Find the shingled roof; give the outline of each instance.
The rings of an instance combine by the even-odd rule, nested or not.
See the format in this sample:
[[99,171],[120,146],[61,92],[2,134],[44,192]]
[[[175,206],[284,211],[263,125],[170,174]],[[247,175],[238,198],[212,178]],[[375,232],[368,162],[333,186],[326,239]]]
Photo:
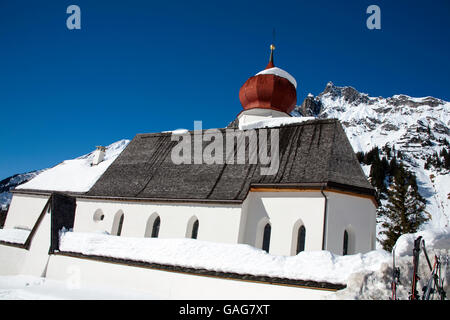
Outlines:
[[[325,119],[293,124],[271,129],[279,129],[279,156],[280,162],[278,172],[273,175],[261,175],[261,164],[225,164],[174,164],[171,158],[172,149],[179,143],[171,140],[171,133],[138,134],[87,193],[87,196],[170,200],[205,201],[223,201],[242,202],[246,197],[251,187],[304,187],[319,186],[340,188],[365,194],[374,195],[374,190],[367,180],[339,121],[334,119]],[[211,142],[202,142],[204,147]],[[224,133],[226,129],[217,129]]]

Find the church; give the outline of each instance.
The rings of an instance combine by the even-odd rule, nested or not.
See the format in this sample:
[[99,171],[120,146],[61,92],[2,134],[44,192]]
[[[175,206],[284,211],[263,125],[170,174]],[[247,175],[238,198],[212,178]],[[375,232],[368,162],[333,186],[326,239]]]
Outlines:
[[[102,168],[101,174],[93,175],[88,186],[80,189],[70,188],[72,175],[64,176],[64,168],[60,165],[50,169],[15,189],[3,230],[29,230],[22,242],[0,238],[0,258],[3,266],[0,274],[14,274],[27,273],[41,275],[51,273],[52,256],[58,254],[58,235],[63,227],[77,233],[101,233],[119,237],[177,239],[184,238],[216,243],[249,245],[275,256],[294,256],[304,251],[326,251],[340,255],[364,253],[375,249],[377,204],[374,190],[364,174],[341,124],[335,119],[296,118],[289,116],[297,103],[297,83],[294,77],[274,64],[274,46],[271,46],[270,59],[265,69],[248,79],[238,93],[243,109],[226,128],[138,134],[113,158],[107,159],[108,148],[98,147],[93,154],[83,176],[90,177],[87,173]],[[67,187],[37,184],[40,175],[50,175],[52,170]],[[173,157],[179,155],[185,160],[189,147],[201,149],[200,161],[196,161],[197,154],[193,151],[188,161],[176,161]],[[219,146],[232,146],[221,154]],[[243,160],[235,160],[242,149]],[[212,161],[204,154],[209,149]],[[222,140],[232,134],[231,142]],[[211,150],[212,141],[219,143]],[[268,161],[261,161],[264,152]]]

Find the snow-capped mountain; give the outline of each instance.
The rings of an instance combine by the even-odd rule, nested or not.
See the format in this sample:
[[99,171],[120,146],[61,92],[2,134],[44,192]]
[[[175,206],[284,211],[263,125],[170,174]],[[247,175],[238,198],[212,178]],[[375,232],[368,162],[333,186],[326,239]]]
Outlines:
[[[438,166],[429,166],[425,169],[426,160],[441,152],[443,148],[447,148],[450,140],[450,103],[433,97],[414,98],[404,95],[395,95],[389,98],[377,97],[372,97],[351,87],[339,87],[329,82],[323,92],[316,96],[309,94],[303,102],[301,106],[297,106],[291,115],[298,116],[312,116],[322,118],[336,118],[341,121],[355,152],[368,152],[377,145],[380,149],[387,144],[401,152],[401,161],[409,170],[415,173],[421,195],[426,198],[427,202],[426,210],[432,218],[427,227],[438,228],[448,227],[450,222],[450,179],[449,170]],[[364,170],[368,176],[371,168],[363,166]]]
[[25,183],[45,170],[37,170],[35,171],[29,172],[21,174],[16,174],[0,181],[0,210],[8,206],[11,201],[12,195],[9,190],[11,190],[24,183]]

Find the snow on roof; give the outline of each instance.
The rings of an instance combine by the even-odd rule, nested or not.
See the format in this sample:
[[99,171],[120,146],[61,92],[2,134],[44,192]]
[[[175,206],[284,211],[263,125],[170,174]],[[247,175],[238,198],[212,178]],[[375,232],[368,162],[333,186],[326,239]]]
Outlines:
[[268,127],[266,128],[275,127],[279,127],[285,125],[299,123],[312,120],[313,120],[317,119],[313,117],[278,117],[274,118],[269,118],[255,121],[247,123],[239,123],[239,129],[241,130],[245,130]]
[[178,128],[180,129],[166,131],[162,131],[162,133],[170,133],[174,135],[181,135],[189,133],[189,130],[181,128]]
[[267,74],[271,74],[279,76],[285,78],[291,82],[294,86],[296,89],[297,87],[297,83],[294,77],[287,72],[277,67],[273,67],[273,68],[266,69],[256,74],[256,75]]
[[24,244],[28,237],[31,231],[26,229],[20,229],[16,228],[12,229],[6,228],[8,229],[0,229],[0,241],[8,242],[9,243]]
[[91,166],[92,160],[94,156],[93,152],[71,160],[66,160],[54,167],[44,171],[26,183],[15,188],[18,189],[29,189],[36,190],[78,192],[87,192],[98,179],[124,149],[131,140],[123,139],[112,144],[106,147],[105,157],[103,161],[97,165]]

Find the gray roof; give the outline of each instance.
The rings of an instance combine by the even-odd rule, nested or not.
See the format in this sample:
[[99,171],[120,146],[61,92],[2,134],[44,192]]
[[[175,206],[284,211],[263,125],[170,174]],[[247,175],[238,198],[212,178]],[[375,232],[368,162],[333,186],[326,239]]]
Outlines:
[[[288,125],[270,129],[279,129],[279,138],[280,162],[278,172],[273,175],[261,175],[260,168],[268,165],[246,163],[242,164],[174,164],[171,159],[172,148],[179,143],[171,140],[171,133],[138,134],[105,172],[90,190],[86,196],[105,197],[118,197],[146,199],[205,201],[230,201],[243,202],[251,186],[292,187],[322,186],[339,188],[366,194],[374,194],[374,190],[368,181],[363,172],[346,135],[339,121],[335,119],[321,119]],[[211,143],[207,140],[202,147]],[[227,129],[218,129],[223,133]],[[259,129],[254,129],[258,134]]]

